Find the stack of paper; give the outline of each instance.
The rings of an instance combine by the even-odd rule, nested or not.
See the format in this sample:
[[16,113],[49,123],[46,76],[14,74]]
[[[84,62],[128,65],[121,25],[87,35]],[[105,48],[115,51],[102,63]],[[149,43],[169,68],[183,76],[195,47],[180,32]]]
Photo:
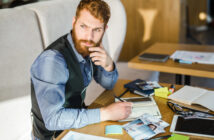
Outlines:
[[131,122],[124,125],[123,126],[123,127],[132,138],[136,140],[144,139],[148,139],[160,133],[164,133],[165,132],[164,128],[170,125],[162,120],[161,120],[156,117],[152,116],[148,114],[144,114],[137,119]]

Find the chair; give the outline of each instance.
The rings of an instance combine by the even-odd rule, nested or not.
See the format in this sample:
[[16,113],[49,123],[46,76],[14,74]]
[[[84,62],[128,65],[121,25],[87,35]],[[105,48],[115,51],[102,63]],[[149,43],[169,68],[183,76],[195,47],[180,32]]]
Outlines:
[[34,12],[27,9],[4,9],[0,11],[0,43],[1,41],[0,50],[1,48],[0,55],[1,62],[0,65],[0,102],[0,135],[1,139],[8,140],[24,140],[26,135],[30,135],[31,128],[30,115],[31,102],[30,101],[30,67],[34,60],[42,50],[42,42],[38,24],[36,16]]
[[[72,28],[72,19],[75,14],[76,8],[80,0],[74,0],[76,1],[68,0],[54,0],[52,1],[47,1],[34,4],[26,6],[37,14],[39,22],[41,29],[43,42],[45,47],[46,47],[58,38],[63,35],[69,32]],[[125,9],[120,0],[104,0],[109,4],[111,11],[111,17],[108,24],[108,28],[105,33],[102,42],[105,48],[113,59],[117,64],[117,66],[119,73],[119,78],[128,79],[132,80],[133,79],[140,78],[148,80],[152,77],[157,77],[157,73],[156,75],[151,72],[147,71],[130,69],[127,65],[127,62],[117,62],[123,45],[126,33],[126,23],[127,25]],[[101,86],[97,85],[95,81],[93,80],[87,89],[86,94],[86,101],[85,99],[86,105],[90,104],[105,90]]]

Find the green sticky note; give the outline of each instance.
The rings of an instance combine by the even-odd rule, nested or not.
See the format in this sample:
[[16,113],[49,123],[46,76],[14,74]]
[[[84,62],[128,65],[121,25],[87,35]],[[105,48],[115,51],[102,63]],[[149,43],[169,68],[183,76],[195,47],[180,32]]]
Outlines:
[[111,134],[123,134],[121,125],[109,125],[105,127],[105,133],[106,135]]
[[171,137],[167,139],[170,140],[189,140],[189,137],[187,136],[182,135],[173,133]]

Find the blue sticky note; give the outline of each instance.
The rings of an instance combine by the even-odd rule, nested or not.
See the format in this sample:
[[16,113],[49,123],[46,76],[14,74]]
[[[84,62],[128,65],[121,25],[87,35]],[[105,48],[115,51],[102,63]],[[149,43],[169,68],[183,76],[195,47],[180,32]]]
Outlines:
[[105,133],[106,135],[111,134],[123,134],[121,125],[109,125],[105,127]]

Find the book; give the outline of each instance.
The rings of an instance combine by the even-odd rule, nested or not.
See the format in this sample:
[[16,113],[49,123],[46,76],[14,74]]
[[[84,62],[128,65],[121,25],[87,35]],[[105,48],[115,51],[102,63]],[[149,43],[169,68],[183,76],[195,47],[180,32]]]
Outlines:
[[[141,116],[142,114],[147,113],[153,116],[155,116],[159,118],[161,118],[162,117],[158,107],[155,101],[152,96],[148,97],[136,97],[124,98],[120,98],[123,100],[128,102],[132,102],[133,103],[132,110],[132,111],[128,118],[127,118],[123,120],[120,121],[130,121],[135,119]],[[116,97],[115,100],[116,102],[119,101]]]
[[168,95],[168,100],[169,99],[186,104],[191,105],[192,105],[196,104],[204,107],[210,110],[214,111],[214,105],[213,101],[214,97],[214,91],[207,90],[202,88],[189,86],[184,86],[184,87],[180,89],[174,93],[169,96]]
[[152,61],[165,62],[169,57],[169,55],[165,54],[160,54],[148,53],[144,53],[138,57],[140,58],[138,59],[143,60]]

